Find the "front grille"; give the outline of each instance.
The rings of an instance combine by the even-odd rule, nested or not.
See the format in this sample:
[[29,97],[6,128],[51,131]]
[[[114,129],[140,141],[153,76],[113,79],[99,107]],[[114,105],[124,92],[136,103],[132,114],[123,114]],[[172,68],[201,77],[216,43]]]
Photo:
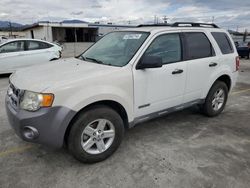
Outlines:
[[19,105],[20,100],[22,93],[22,91],[14,86],[13,84],[10,84],[10,92],[8,93],[10,100],[11,103],[13,107],[17,108]]

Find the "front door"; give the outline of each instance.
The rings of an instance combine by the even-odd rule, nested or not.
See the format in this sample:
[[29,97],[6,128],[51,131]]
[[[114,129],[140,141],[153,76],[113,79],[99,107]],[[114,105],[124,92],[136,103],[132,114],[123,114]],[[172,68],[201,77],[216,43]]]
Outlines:
[[0,73],[8,73],[13,71],[17,69],[15,68],[22,66],[22,61],[21,61],[23,53],[24,53],[24,41],[17,41],[13,42],[10,42],[0,47]]
[[182,62],[182,44],[180,36],[180,33],[169,33],[165,34],[161,34],[153,39],[151,43],[144,53],[143,57],[150,56],[157,56],[162,58],[163,66],[159,68],[151,68],[140,70],[134,69],[134,81],[135,113],[136,117],[144,116],[149,114],[182,104],[186,78],[186,62]]

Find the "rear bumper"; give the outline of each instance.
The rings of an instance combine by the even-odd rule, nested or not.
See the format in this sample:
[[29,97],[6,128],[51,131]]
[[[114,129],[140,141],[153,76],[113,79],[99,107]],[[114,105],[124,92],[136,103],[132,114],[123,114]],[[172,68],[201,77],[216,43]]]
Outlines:
[[[42,144],[51,147],[55,148],[59,148],[63,146],[64,140],[64,136],[67,128],[71,120],[76,113],[65,107],[60,107],[42,108],[35,112],[30,112],[20,109],[16,109],[12,106],[8,96],[6,96],[5,103],[6,110],[9,122],[12,127],[15,131],[18,136],[25,141],[30,142]],[[27,127],[33,128],[37,130],[38,134],[35,139],[30,139],[25,136],[24,132]]]
[[232,78],[231,83],[232,81],[230,91],[232,91],[232,90],[235,86],[238,78],[239,72],[240,71],[236,71],[232,73]]

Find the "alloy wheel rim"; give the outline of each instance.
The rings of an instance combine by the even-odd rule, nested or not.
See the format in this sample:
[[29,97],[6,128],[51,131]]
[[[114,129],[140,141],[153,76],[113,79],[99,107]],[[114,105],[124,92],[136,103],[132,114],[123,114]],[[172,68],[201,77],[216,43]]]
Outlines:
[[219,89],[215,92],[212,102],[212,107],[214,111],[217,111],[221,109],[225,101],[225,93],[223,89]]
[[82,133],[81,138],[81,145],[84,151],[90,154],[100,154],[106,151],[112,144],[114,140],[115,136],[115,130],[114,126],[109,120],[105,119],[98,119],[89,123],[85,128]]

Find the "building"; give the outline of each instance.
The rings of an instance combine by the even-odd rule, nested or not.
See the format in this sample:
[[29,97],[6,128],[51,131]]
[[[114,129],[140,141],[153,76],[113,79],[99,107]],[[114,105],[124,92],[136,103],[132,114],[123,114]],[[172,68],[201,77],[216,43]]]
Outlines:
[[127,28],[135,27],[136,26],[124,25],[102,24],[94,23],[90,23],[82,21],[76,20],[69,20],[61,22],[39,22],[32,25],[28,26],[23,29],[26,38],[42,39],[51,42],[57,42],[63,44],[64,51],[63,52],[63,57],[70,57],[79,55],[89,47],[95,42],[102,36],[112,31]]
[[9,38],[24,38],[26,34],[25,32],[21,31],[12,31],[12,32],[4,30],[0,30],[0,37]]
[[107,33],[115,30],[119,30],[125,28],[135,27],[136,26],[121,25],[105,24],[101,24],[95,23],[95,24],[82,21],[74,20],[68,20],[70,21],[56,22],[39,22],[32,25],[28,26],[23,29],[27,38],[32,38],[45,40],[51,42],[55,41],[63,43],[72,42],[95,42],[101,36]]

